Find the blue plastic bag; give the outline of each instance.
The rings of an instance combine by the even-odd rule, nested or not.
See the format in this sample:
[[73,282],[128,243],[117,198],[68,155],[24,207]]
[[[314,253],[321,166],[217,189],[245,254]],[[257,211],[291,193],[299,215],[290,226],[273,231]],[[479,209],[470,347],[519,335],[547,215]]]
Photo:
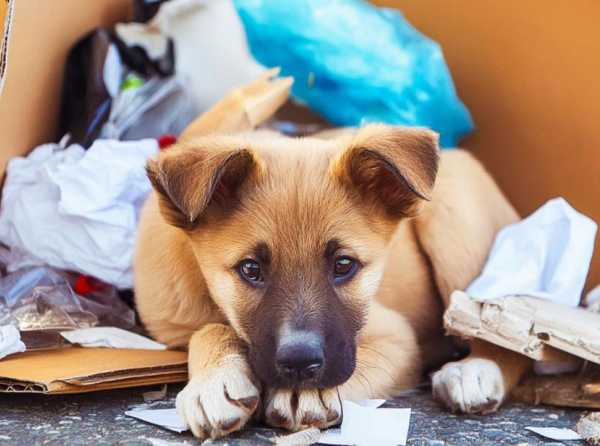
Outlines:
[[266,66],[281,66],[283,75],[294,76],[293,95],[336,125],[355,126],[370,122],[430,127],[441,134],[441,146],[454,147],[462,137],[473,129],[473,122],[467,109],[457,96],[452,80],[439,45],[423,35],[410,25],[397,10],[378,8],[362,0],[233,0],[245,27],[252,53],[259,62]]

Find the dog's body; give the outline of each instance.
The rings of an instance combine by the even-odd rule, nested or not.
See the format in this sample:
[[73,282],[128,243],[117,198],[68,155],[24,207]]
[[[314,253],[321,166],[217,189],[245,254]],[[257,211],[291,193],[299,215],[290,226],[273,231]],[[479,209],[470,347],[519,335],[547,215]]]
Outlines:
[[[480,163],[461,150],[447,151],[439,156],[435,137],[431,132],[373,125],[362,130],[324,138],[293,139],[261,132],[242,135],[206,137],[161,155],[147,170],[156,189],[143,210],[135,264],[135,291],[140,316],[153,337],[173,347],[189,347],[190,382],[178,397],[178,409],[197,436],[220,436],[240,428],[258,408],[269,424],[294,429],[309,425],[324,427],[337,423],[340,415],[339,399],[389,398],[420,381],[424,364],[442,345],[442,313],[452,291],[464,288],[480,273],[497,230],[519,218]],[[469,412],[495,410],[526,368],[527,363],[508,352],[478,343],[466,360],[445,365],[433,378],[434,393],[451,408]]]

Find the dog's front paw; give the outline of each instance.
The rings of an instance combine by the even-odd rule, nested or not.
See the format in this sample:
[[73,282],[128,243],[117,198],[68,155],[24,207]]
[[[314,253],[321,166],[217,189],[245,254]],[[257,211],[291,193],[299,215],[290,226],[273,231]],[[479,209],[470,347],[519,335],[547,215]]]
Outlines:
[[242,358],[236,358],[222,366],[206,370],[192,378],[185,387],[177,396],[176,407],[179,414],[195,436],[204,439],[208,437],[215,439],[226,435],[243,427],[257,408],[259,401],[259,391],[252,381],[250,369]]
[[322,390],[316,389],[299,390],[277,389],[269,389],[265,402],[265,420],[269,425],[295,431],[309,427],[325,428],[337,424],[341,421],[341,406],[336,388]]
[[493,360],[476,358],[462,360],[464,361],[448,363],[433,375],[432,380],[433,396],[442,402],[452,411],[461,411],[465,413],[487,413],[495,411],[505,398],[506,394],[502,372],[498,365]]

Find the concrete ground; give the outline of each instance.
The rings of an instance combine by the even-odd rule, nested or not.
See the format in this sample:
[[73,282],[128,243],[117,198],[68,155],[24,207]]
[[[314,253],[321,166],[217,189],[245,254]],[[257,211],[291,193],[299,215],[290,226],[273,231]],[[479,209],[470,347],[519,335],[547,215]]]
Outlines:
[[[24,395],[0,395],[0,445],[139,445],[162,446],[193,445],[200,444],[188,433],[176,434],[125,416],[124,411],[139,408],[163,408],[174,407],[174,397],[181,386],[170,384],[167,396],[162,400],[144,404],[142,393],[157,388],[143,388],[109,391],[87,394],[62,396]],[[545,407],[534,407],[517,404],[509,404],[495,414],[484,416],[466,416],[449,414],[439,407],[431,398],[429,389],[417,389],[387,403],[386,407],[410,407],[412,411],[408,445],[541,445],[553,446],[562,444],[581,445],[582,441],[558,442],[546,441],[531,432],[525,430],[525,426],[549,426],[573,428],[582,411]],[[258,426],[254,426],[224,440],[203,443],[213,445],[268,445],[273,443],[269,440],[281,432]]]

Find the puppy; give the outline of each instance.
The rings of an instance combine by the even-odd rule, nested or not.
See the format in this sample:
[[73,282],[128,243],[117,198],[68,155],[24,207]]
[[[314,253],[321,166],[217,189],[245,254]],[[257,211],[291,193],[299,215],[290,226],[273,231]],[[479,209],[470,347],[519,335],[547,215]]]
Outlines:
[[[175,146],[148,163],[147,172],[155,190],[143,209],[135,260],[135,291],[140,317],[151,334],[159,341],[189,350],[189,382],[177,397],[177,409],[196,436],[217,438],[241,428],[256,411],[270,425],[295,430],[308,426],[327,427],[340,422],[340,399],[389,398],[419,382],[425,363],[442,345],[442,313],[452,290],[465,288],[480,272],[497,230],[519,218],[480,163],[461,150],[439,152],[436,133],[423,129],[371,125],[356,131],[346,131],[324,137],[292,138],[268,132],[203,137]],[[517,355],[485,344],[474,344],[469,358],[446,365],[432,377],[435,395],[453,409],[468,412],[484,412],[496,409],[529,365]]]

